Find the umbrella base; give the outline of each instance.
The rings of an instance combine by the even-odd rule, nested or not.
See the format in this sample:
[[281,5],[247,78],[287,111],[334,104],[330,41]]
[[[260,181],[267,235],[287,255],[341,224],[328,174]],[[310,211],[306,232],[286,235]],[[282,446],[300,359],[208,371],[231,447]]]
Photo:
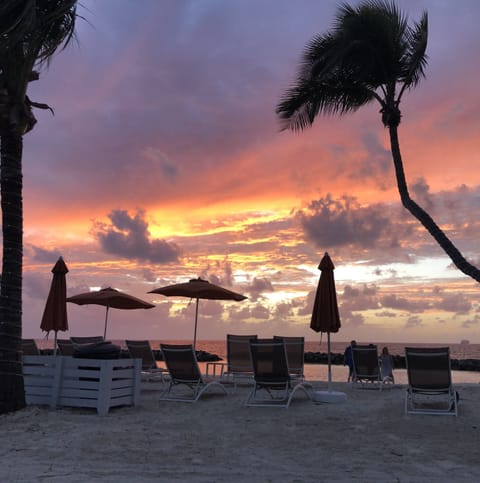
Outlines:
[[346,401],[347,398],[345,393],[336,391],[315,391],[313,394],[313,402],[318,403],[338,403]]

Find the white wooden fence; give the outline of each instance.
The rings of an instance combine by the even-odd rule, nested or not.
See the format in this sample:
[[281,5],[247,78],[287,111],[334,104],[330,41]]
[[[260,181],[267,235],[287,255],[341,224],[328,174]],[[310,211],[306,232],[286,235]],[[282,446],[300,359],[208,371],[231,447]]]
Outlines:
[[66,356],[24,356],[23,358],[23,369],[26,401],[27,405],[48,405],[53,408],[61,406],[96,408],[99,415],[106,415],[111,407],[127,405],[137,406],[140,396],[141,367],[142,363],[141,359],[116,359],[108,360],[75,358]]

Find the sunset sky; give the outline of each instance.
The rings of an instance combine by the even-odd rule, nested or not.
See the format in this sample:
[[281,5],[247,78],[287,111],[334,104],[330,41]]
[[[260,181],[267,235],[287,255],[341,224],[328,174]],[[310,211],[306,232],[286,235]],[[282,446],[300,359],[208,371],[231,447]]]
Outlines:
[[[156,304],[155,309],[131,311],[110,310],[108,338],[190,339],[193,333],[194,303],[146,293],[151,289],[200,276],[248,296],[245,302],[200,301],[198,339],[224,339],[226,333],[302,335],[313,341],[320,337],[308,327],[319,275],[318,264],[325,251],[334,261],[342,328],[333,340],[373,342],[460,342],[463,338],[480,344],[480,286],[457,270],[423,228],[399,203],[388,138],[375,103],[343,118],[319,117],[312,128],[301,133],[281,131],[274,107],[294,79],[303,48],[314,35],[325,32],[332,24],[338,2],[327,0],[81,0],[76,41],[54,57],[52,63],[28,89],[31,100],[49,104],[56,112],[36,111],[38,125],[24,139],[24,256],[23,337],[41,338],[40,322],[51,280],[51,268],[61,254],[68,265],[68,296],[109,285]],[[428,65],[424,81],[404,97],[399,137],[411,197],[426,209],[471,262],[480,265],[480,98],[479,91],[480,3],[476,0],[402,0],[397,3],[415,21],[426,8],[429,15]],[[68,305],[70,335],[100,335],[103,331],[104,307]]]

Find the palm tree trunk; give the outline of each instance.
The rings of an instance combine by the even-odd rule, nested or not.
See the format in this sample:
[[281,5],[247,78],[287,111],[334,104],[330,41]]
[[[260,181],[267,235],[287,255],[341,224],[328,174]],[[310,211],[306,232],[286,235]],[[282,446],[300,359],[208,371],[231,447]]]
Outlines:
[[403,206],[423,225],[453,262],[458,269],[478,282],[480,282],[480,270],[468,262],[426,211],[421,208],[417,203],[410,198],[407,185],[399,146],[397,126],[390,124],[389,130],[392,154],[395,170],[398,188]]
[[0,175],[0,186],[2,217],[3,251],[3,259],[0,292],[0,414],[20,409],[25,407],[25,399],[21,360],[22,314],[22,266],[23,244],[23,213],[22,190],[22,161],[23,140],[21,135],[15,132],[8,131],[2,133],[0,151],[1,162]]

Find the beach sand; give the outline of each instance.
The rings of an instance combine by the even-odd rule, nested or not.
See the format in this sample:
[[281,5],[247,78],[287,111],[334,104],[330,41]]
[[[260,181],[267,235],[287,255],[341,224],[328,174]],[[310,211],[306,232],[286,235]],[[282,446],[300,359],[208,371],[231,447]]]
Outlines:
[[[325,481],[390,482],[472,482],[480,479],[480,384],[455,385],[461,396],[458,416],[404,415],[404,384],[382,391],[354,388],[346,383],[333,383],[333,389],[347,393],[347,402],[332,404],[313,404],[300,391],[289,408],[247,408],[242,405],[249,390],[244,386],[226,397],[209,392],[194,404],[157,401],[161,383],[143,382],[140,406],[113,408],[106,417],[99,417],[94,409],[52,409],[33,405],[15,413],[0,416],[0,482],[176,482],[321,482]],[[315,383],[316,390],[325,390],[326,383]]]

